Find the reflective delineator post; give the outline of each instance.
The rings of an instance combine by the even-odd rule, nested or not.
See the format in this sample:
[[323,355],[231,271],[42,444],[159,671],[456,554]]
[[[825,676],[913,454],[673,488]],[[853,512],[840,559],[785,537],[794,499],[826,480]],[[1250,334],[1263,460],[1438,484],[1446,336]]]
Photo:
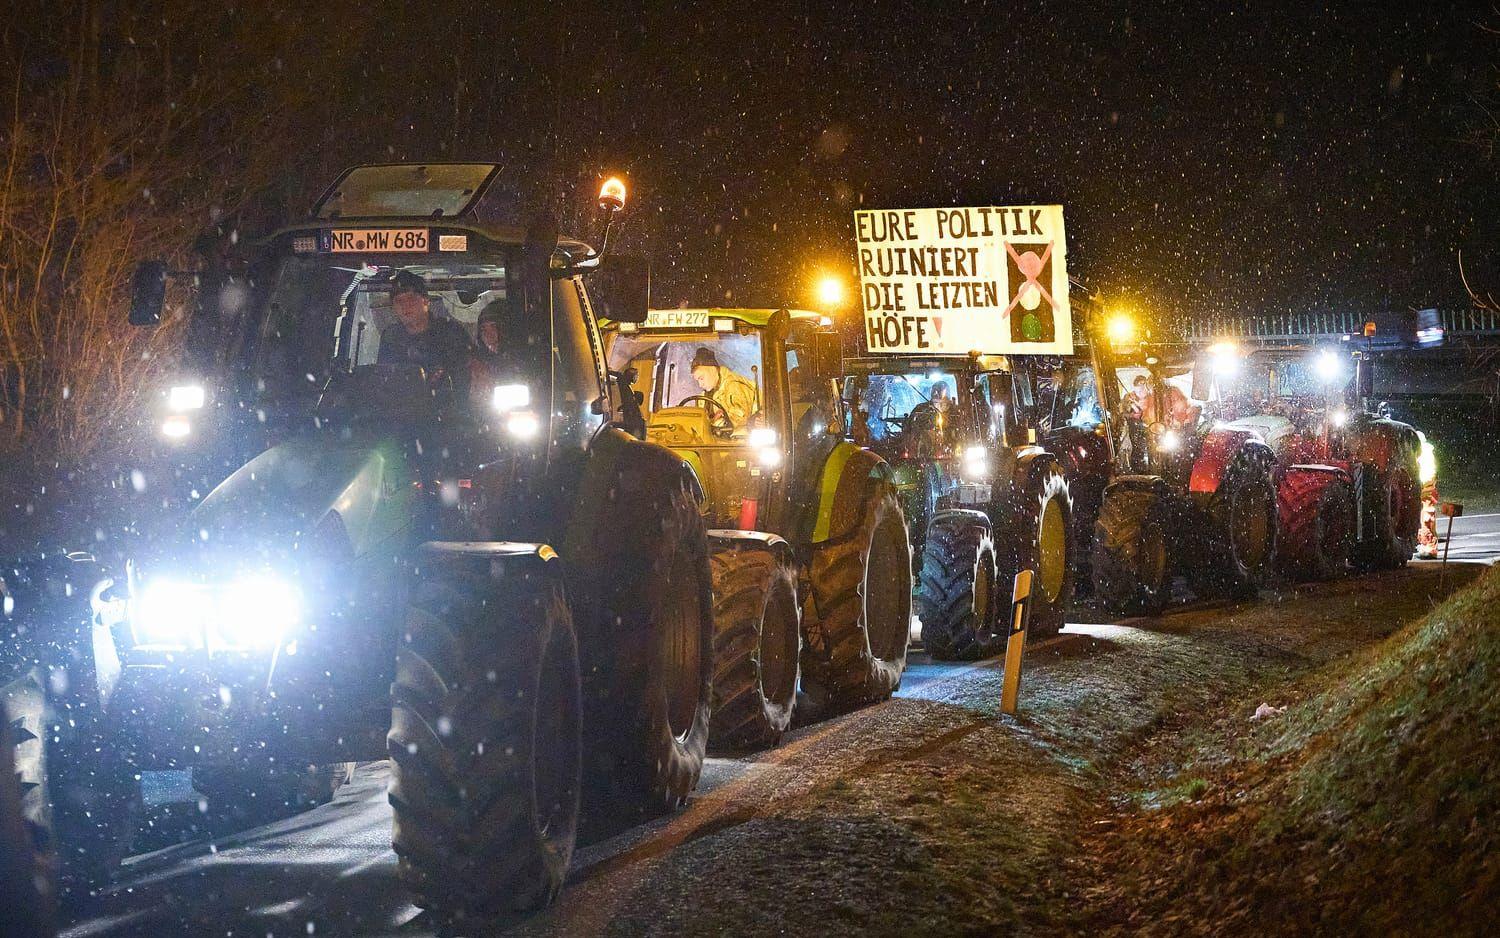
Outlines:
[[1031,606],[1033,571],[1021,570],[1016,575],[1013,587],[1010,627],[1005,659],[1002,690],[1002,713],[1013,715],[1016,713],[1026,632]]
[[1454,519],[1463,515],[1463,505],[1458,503],[1446,502],[1440,505],[1440,513],[1448,518],[1447,533],[1445,538],[1440,574],[1439,587],[1440,591],[1444,584],[1446,573],[1446,566],[1448,559],[1448,553],[1451,541]]

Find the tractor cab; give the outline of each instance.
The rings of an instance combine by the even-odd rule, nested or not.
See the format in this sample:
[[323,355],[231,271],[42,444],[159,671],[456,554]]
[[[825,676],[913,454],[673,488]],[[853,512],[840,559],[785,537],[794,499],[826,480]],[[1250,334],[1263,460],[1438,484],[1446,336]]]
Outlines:
[[613,323],[606,326],[608,368],[626,382],[638,400],[640,428],[646,439],[666,446],[683,455],[703,482],[708,495],[704,507],[711,527],[782,531],[781,521],[787,509],[788,475],[818,463],[841,437],[845,422],[833,383],[839,357],[837,333],[815,312],[780,309],[669,309],[652,311],[641,323]]

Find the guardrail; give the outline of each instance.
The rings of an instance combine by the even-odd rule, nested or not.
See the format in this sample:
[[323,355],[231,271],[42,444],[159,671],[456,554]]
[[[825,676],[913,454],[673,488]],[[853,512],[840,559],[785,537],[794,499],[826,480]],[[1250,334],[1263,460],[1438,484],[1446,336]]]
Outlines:
[[[1211,316],[1205,319],[1181,320],[1178,330],[1185,340],[1194,343],[1210,342],[1221,339],[1232,339],[1251,344],[1271,345],[1304,343],[1317,339],[1333,339],[1341,336],[1361,333],[1366,319],[1362,314],[1351,312],[1327,312],[1323,313],[1296,313],[1243,316]],[[1448,337],[1500,338],[1500,310],[1464,309],[1439,311],[1439,321]]]

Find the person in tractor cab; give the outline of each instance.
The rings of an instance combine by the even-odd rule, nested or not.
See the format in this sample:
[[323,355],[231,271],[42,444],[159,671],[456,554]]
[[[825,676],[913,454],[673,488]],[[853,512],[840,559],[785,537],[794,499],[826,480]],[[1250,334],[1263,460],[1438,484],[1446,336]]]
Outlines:
[[736,429],[746,426],[751,416],[757,410],[757,396],[755,387],[751,382],[727,367],[720,365],[714,351],[706,347],[698,347],[691,362],[692,375],[706,397],[711,399],[724,408]]
[[1166,391],[1166,422],[1169,427],[1180,430],[1190,430],[1196,428],[1201,418],[1201,406],[1195,403],[1179,388],[1170,384]]
[[500,384],[502,377],[502,354],[505,347],[505,324],[508,314],[508,308],[505,299],[489,302],[479,313],[476,329],[477,341],[469,365],[469,380],[472,396],[476,405],[482,406],[487,403],[495,385]]
[[448,376],[463,391],[467,388],[472,345],[463,327],[453,320],[433,318],[425,279],[412,272],[399,270],[392,279],[390,302],[398,323],[381,331],[377,360],[381,364],[419,364],[434,378]]

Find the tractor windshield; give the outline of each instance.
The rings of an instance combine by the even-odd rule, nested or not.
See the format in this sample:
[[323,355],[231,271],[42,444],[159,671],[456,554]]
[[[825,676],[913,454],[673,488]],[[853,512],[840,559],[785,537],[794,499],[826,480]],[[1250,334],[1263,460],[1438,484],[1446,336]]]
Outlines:
[[[861,414],[856,418],[865,420],[872,442],[896,437],[910,424],[914,413],[918,423],[927,424],[951,407],[957,396],[957,379],[951,373],[933,371],[923,372],[886,374],[880,373],[868,375],[868,385],[860,392]],[[851,396],[852,390],[845,395]]]
[[503,257],[491,260],[349,258],[289,257],[278,264],[250,330],[246,398],[269,419],[308,414],[332,375],[381,364],[416,365],[429,375],[445,377],[459,390],[469,387],[471,375],[500,353],[515,328],[515,291],[511,284],[511,267]]
[[636,335],[615,334],[610,343],[609,368],[617,373],[634,368],[633,388],[643,393],[643,407],[649,420],[660,414],[663,420],[673,416],[663,413],[689,407],[702,410],[715,436],[741,437],[749,433],[762,408],[763,390],[762,341],[758,332],[713,332],[688,334]]

